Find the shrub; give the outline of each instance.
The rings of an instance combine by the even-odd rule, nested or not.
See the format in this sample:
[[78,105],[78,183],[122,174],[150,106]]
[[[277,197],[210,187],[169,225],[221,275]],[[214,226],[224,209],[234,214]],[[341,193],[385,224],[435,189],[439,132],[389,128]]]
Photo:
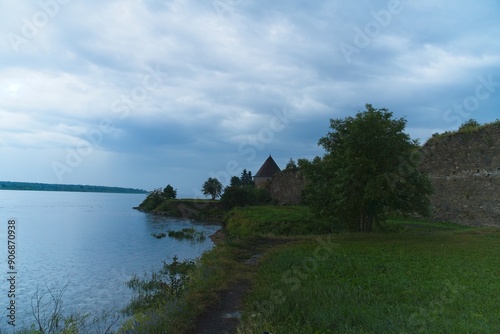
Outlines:
[[459,127],[458,131],[461,132],[468,132],[472,131],[477,128],[480,127],[480,123],[473,119],[469,119],[469,120],[465,122]]
[[251,186],[232,186],[226,187],[224,193],[221,198],[221,202],[225,208],[231,209],[230,208],[246,206],[251,205],[258,205],[267,204],[271,202],[271,198],[268,189],[259,188],[249,185]]
[[195,262],[191,260],[178,261],[178,257],[174,256],[171,263],[163,262],[163,268],[158,272],[153,272],[150,277],[146,277],[142,279],[135,275],[127,282],[127,286],[133,290],[136,294],[124,311],[127,314],[131,315],[137,313],[144,313],[151,309],[158,308],[178,298],[182,295],[189,280],[189,273],[195,266]]
[[149,193],[145,200],[139,205],[140,210],[150,211],[154,210],[163,200],[163,196],[162,195],[163,191],[162,190],[158,188]]

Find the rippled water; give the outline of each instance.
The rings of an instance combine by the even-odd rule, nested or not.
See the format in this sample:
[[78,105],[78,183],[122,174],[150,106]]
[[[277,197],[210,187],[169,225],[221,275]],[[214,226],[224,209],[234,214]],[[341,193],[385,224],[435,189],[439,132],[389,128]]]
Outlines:
[[[0,191],[0,275],[7,276],[7,220],[14,217],[17,222],[17,234],[16,238],[17,264],[16,287],[17,325],[29,325],[35,321],[31,313],[31,299],[36,292],[59,291],[65,287],[63,298],[63,308],[68,311],[99,313],[103,310],[118,310],[125,306],[132,296],[125,284],[133,274],[140,274],[161,268],[163,260],[170,260],[175,254],[181,259],[197,257],[213,246],[209,238],[197,244],[187,240],[178,241],[170,238],[157,239],[150,234],[192,227],[209,235],[217,230],[219,226],[196,223],[186,220],[152,216],[132,209],[144,199],[146,195],[56,192]],[[7,277],[0,281],[1,329],[7,323],[8,287]]]

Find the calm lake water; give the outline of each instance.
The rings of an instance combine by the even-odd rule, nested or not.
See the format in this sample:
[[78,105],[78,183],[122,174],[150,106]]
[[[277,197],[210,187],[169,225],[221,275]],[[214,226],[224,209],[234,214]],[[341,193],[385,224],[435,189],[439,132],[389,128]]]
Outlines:
[[[49,290],[58,293],[64,286],[63,309],[70,312],[98,314],[104,310],[117,311],[125,306],[133,294],[126,284],[133,274],[142,274],[160,269],[164,260],[171,260],[175,254],[181,259],[195,258],[214,246],[210,239],[197,243],[186,240],[180,241],[170,238],[157,239],[150,234],[191,227],[208,235],[218,230],[219,226],[197,223],[187,220],[158,217],[133,210],[145,198],[145,194],[113,194],[58,192],[0,191],[0,271],[2,279],[0,285],[1,328],[6,328],[9,284],[7,280],[7,221],[14,217],[17,223],[16,246],[16,327],[31,325],[34,321],[31,310],[31,301],[38,288],[40,294]],[[47,294],[44,301],[50,301]]]

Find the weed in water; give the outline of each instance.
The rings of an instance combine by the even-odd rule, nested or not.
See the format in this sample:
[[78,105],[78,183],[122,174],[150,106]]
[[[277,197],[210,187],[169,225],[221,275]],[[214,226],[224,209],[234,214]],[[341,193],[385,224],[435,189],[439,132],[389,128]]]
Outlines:
[[181,240],[186,239],[199,242],[200,241],[204,241],[206,238],[204,232],[199,232],[192,228],[185,228],[179,231],[168,231],[168,236],[176,239]]
[[161,239],[167,236],[166,235],[163,231],[162,233],[152,233],[151,235],[154,237],[158,239]]

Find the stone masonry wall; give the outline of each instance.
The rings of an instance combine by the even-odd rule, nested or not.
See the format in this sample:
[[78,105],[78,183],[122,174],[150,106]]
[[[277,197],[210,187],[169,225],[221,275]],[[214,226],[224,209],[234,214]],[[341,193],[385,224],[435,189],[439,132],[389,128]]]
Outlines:
[[432,138],[423,146],[420,170],[428,174],[436,192],[431,196],[431,202],[434,208],[434,219],[439,220],[454,222],[466,225],[483,226],[500,226],[500,122],[482,128],[470,133],[456,133],[436,138]]
[[442,221],[454,222],[465,225],[478,226],[500,226],[500,176],[474,176],[431,178],[435,190],[435,194],[431,196],[431,201],[434,208],[434,219]]
[[271,182],[270,187],[270,194],[272,199],[277,201],[278,205],[298,205],[302,204],[302,192],[305,186],[305,181],[302,175],[296,171],[292,170],[284,170],[274,176]]

